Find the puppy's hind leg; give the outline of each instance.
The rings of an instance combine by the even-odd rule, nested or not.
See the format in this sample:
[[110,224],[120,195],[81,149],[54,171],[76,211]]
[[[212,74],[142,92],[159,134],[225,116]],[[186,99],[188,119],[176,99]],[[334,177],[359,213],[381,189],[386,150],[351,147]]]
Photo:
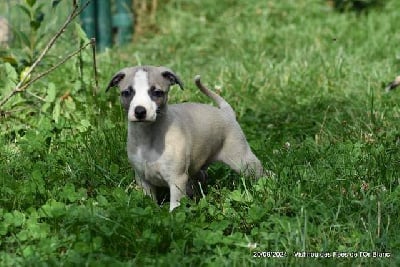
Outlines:
[[256,178],[257,179],[261,177],[265,174],[264,168],[258,158],[253,154],[251,150],[244,152],[239,152],[232,154],[222,154],[219,160],[231,167],[235,172],[243,174],[248,177]]
[[257,178],[257,179],[263,176],[265,173],[264,169],[259,159],[255,156],[253,152],[249,149],[242,159],[241,171],[247,176]]
[[193,198],[198,197],[202,195],[207,193],[207,185],[208,175],[207,170],[208,166],[203,166],[198,173],[197,173],[193,176],[190,177],[186,187],[186,192],[188,196],[189,197],[193,199]]
[[243,133],[239,130],[240,131],[233,131],[229,137],[225,140],[224,145],[219,154],[217,160],[222,162],[228,165],[235,171],[249,177],[259,178],[265,174],[264,169],[260,161],[254,154],[251,150],[250,146],[246,141]]

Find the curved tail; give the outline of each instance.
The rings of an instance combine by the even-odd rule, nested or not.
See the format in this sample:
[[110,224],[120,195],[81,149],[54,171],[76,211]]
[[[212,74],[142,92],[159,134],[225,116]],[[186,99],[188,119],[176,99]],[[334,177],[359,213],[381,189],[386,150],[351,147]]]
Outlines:
[[220,109],[225,111],[235,117],[236,117],[234,110],[232,108],[229,103],[224,100],[221,96],[210,90],[203,85],[200,79],[200,75],[196,75],[195,79],[195,83],[197,87],[201,90],[201,92],[212,99],[217,105]]
[[400,85],[400,76],[397,76],[395,79],[395,80],[388,84],[386,88],[385,89],[386,92],[388,92],[395,89],[396,87]]

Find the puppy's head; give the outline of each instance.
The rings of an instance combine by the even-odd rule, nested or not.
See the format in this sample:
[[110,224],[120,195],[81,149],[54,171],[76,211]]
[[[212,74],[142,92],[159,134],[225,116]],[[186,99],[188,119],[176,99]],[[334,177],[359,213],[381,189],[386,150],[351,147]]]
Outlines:
[[169,69],[165,67],[143,66],[123,68],[113,76],[106,89],[107,92],[112,87],[118,86],[120,90],[120,94],[121,102],[127,113],[128,120],[133,122],[142,121],[152,122],[156,120],[158,114],[162,114],[164,108],[167,102],[169,87],[177,83],[183,90],[183,84],[177,75]]

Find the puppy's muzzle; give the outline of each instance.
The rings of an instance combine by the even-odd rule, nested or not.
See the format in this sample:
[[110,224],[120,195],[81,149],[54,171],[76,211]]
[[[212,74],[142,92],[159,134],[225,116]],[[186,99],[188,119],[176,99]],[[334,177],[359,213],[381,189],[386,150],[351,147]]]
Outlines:
[[135,116],[138,120],[142,120],[146,118],[146,113],[147,113],[145,108],[142,106],[137,106],[134,111]]

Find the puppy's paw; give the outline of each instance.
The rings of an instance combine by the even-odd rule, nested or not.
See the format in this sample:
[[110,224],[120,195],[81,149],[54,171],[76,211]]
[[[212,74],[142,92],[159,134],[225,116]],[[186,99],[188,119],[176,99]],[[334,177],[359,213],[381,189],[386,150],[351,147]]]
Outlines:
[[276,178],[276,175],[273,171],[269,170],[264,170],[264,174],[263,177],[274,179]]

